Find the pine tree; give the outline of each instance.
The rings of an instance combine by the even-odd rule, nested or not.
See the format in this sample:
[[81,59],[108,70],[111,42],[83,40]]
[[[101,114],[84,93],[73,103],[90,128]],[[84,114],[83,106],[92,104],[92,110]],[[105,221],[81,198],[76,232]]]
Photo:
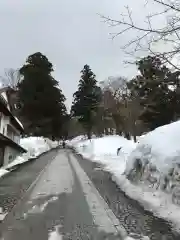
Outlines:
[[21,114],[26,120],[27,124],[26,131],[30,134],[39,136],[43,136],[56,138],[60,135],[61,131],[61,125],[63,117],[66,113],[66,108],[64,102],[65,98],[61,91],[58,87],[58,83],[51,75],[53,68],[52,63],[49,62],[46,56],[43,55],[39,52],[36,53],[28,57],[24,66],[20,69],[20,73],[23,78],[19,85],[19,96],[21,104]]
[[91,137],[92,129],[95,123],[95,117],[99,104],[101,100],[101,89],[97,86],[97,82],[95,78],[96,77],[88,65],[85,65],[82,71],[81,72],[81,78],[79,82],[78,89],[73,95],[74,99],[71,109],[71,114],[74,116],[78,117],[79,122],[81,123],[86,131],[87,135],[90,140]]
[[174,116],[177,111],[179,112],[179,105],[175,107],[176,99],[180,99],[179,92],[174,90],[178,88],[178,80],[179,74],[172,73],[166,66],[162,64],[161,60],[158,58],[149,56],[144,58],[137,63],[140,74],[128,83],[128,85],[131,91],[136,93],[139,97],[141,106],[143,107],[143,111],[141,112],[140,119],[145,123],[149,130],[153,130],[157,127],[170,123],[174,118]]

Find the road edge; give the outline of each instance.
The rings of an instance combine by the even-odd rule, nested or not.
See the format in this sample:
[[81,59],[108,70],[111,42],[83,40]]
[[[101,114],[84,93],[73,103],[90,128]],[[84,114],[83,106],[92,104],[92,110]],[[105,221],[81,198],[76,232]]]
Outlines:
[[[104,209],[104,210],[111,221],[116,230],[119,235],[120,233],[121,238],[124,239],[129,236],[128,235],[126,229],[120,224],[119,220],[116,216],[112,210],[108,205],[98,190],[85,171],[81,166],[77,159],[76,160],[76,155],[71,152],[69,154],[68,152],[68,157],[70,160],[73,168],[77,175],[77,168],[75,166],[77,163],[81,168],[82,170],[84,175],[85,175],[89,182],[89,184],[91,187],[94,193],[97,197],[102,205]],[[82,185],[82,183],[79,178],[79,180],[81,185]],[[73,160],[72,161],[72,156],[75,159]],[[78,163],[73,162],[74,160]]]

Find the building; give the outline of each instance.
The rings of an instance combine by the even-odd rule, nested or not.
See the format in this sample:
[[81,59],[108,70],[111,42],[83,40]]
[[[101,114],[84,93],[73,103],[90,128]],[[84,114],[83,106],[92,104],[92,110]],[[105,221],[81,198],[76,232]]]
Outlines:
[[13,103],[10,99],[9,95],[9,91],[13,91],[13,89],[12,89],[8,87],[4,88],[1,88],[0,91],[0,167],[8,164],[11,162],[19,155],[26,152],[26,150],[20,146],[20,136],[24,133],[24,129],[21,123],[12,113],[13,104]]

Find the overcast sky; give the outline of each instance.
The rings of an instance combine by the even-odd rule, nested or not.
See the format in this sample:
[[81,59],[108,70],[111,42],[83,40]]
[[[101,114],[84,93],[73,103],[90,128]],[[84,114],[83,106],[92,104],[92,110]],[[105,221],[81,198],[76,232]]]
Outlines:
[[[70,106],[73,92],[77,89],[77,84],[80,77],[80,72],[85,64],[89,64],[96,75],[99,81],[106,79],[109,76],[123,75],[129,77],[135,75],[135,70],[132,66],[126,67],[123,64],[124,55],[120,49],[120,44],[127,42],[126,38],[122,36],[114,41],[111,40],[109,34],[112,30],[107,26],[97,14],[99,13],[108,16],[117,17],[125,4],[129,1],[118,0],[27,0],[0,0],[0,7],[1,40],[0,49],[0,72],[2,76],[5,68],[18,68],[24,63],[27,56],[35,52],[39,51],[46,55],[53,64],[55,72],[54,71],[55,78],[59,81],[67,100],[68,107]],[[139,11],[137,1],[133,0],[129,0],[135,11]]]

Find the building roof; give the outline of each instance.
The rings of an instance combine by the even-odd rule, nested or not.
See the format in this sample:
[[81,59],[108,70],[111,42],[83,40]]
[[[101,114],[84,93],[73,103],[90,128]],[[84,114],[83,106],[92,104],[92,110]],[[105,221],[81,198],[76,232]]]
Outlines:
[[28,151],[26,150],[20,146],[20,145],[13,141],[9,138],[0,133],[0,143],[2,141],[3,142],[8,146],[10,146],[18,150],[22,153],[26,153]]

